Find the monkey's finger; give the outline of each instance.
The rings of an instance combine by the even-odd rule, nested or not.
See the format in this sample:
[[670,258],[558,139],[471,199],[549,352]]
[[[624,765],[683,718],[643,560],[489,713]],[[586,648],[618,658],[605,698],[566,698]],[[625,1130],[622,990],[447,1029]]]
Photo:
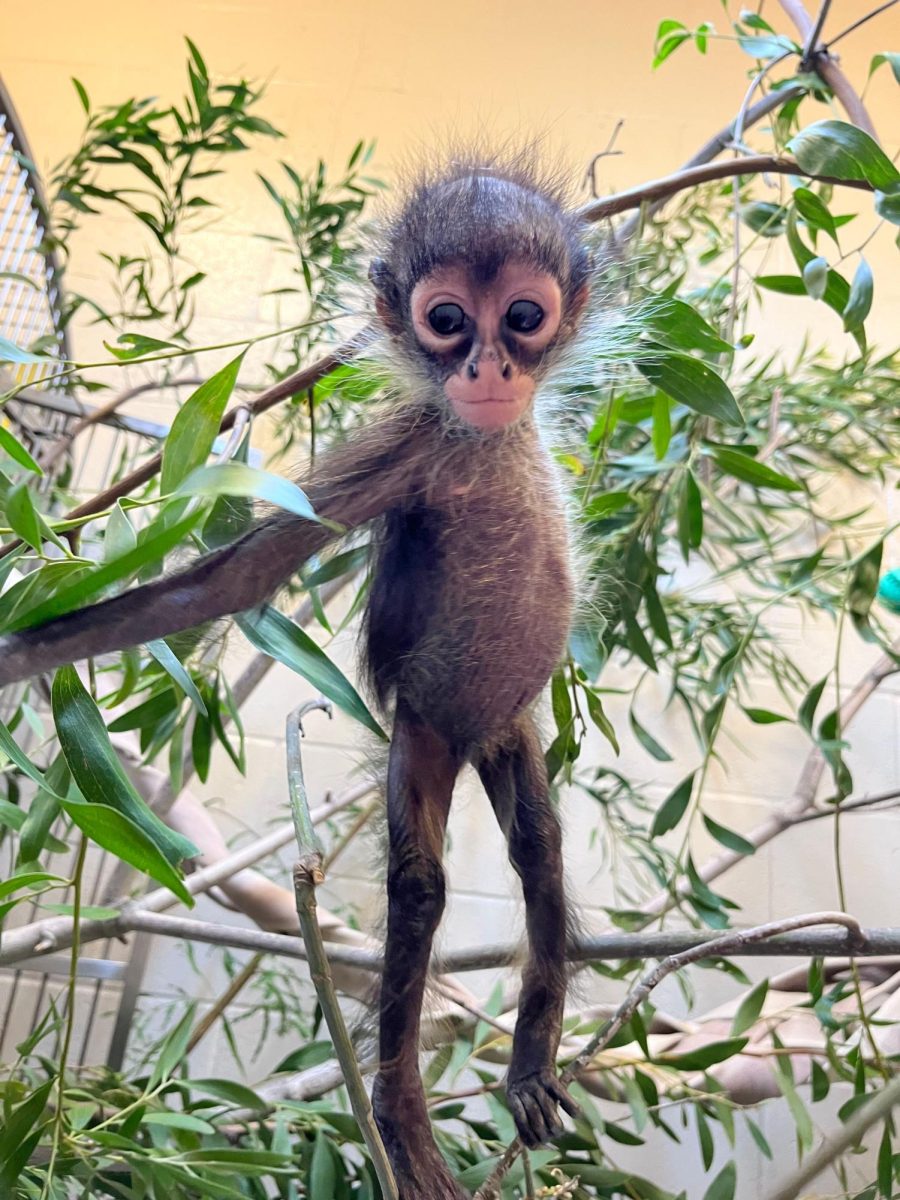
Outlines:
[[[550,1140],[551,1134],[547,1126],[543,1111],[536,1097],[531,1092],[524,1092],[520,1097],[526,1113],[526,1128],[520,1126],[520,1134],[525,1144],[533,1147]],[[526,1129],[530,1137],[526,1137]]]
[[531,1139],[530,1131],[529,1118],[521,1099],[516,1094],[508,1094],[507,1098],[508,1104],[521,1140],[532,1149],[537,1144]]
[[581,1115],[581,1108],[558,1078],[553,1077],[548,1085],[548,1089],[556,1100],[562,1107],[568,1115],[575,1118]]
[[535,1090],[534,1097],[541,1109],[548,1134],[548,1140],[558,1137],[564,1130],[558,1111],[556,1098],[545,1088],[541,1087]]

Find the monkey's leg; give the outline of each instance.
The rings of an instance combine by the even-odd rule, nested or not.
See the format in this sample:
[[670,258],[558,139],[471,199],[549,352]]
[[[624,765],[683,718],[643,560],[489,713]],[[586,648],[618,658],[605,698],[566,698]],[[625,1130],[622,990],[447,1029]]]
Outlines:
[[373,1092],[374,1113],[397,1179],[401,1200],[464,1200],[465,1194],[453,1181],[433,1139],[418,1064],[420,1017],[433,936],[444,908],[445,884],[441,859],[448,812],[460,759],[431,728],[417,721],[398,702],[388,768],[387,799],[389,833],[388,922],[380,1000],[379,1070]]
[[520,1137],[531,1148],[562,1133],[558,1104],[574,1117],[579,1109],[558,1079],[555,1062],[561,1032],[566,986],[566,919],[560,825],[551,805],[543,755],[531,717],[521,717],[505,746],[478,764],[479,773],[508,842],[511,861],[523,884],[530,955],[525,966],[506,1091]]

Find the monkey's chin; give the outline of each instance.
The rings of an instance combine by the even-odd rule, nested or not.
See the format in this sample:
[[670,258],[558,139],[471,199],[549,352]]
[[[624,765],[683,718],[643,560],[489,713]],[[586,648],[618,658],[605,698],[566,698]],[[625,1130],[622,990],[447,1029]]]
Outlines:
[[500,432],[518,422],[528,409],[530,398],[515,397],[508,399],[487,399],[472,401],[456,398],[451,401],[452,407],[456,415],[466,424],[484,432]]

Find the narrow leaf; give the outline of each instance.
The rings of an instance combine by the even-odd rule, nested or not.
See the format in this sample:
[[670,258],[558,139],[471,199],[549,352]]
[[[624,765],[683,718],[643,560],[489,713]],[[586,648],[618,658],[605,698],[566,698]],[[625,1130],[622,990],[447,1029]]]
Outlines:
[[242,352],[197,389],[188,399],[176,415],[164,446],[160,485],[163,492],[173,492],[194,468],[203,464],[208,456],[218,433],[225,408],[234,388],[244,355]]

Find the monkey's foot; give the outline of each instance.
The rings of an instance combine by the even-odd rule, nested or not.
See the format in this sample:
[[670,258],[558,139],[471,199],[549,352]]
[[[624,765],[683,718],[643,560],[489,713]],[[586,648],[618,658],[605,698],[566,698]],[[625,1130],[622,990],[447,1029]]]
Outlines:
[[558,1105],[574,1118],[581,1111],[558,1078],[554,1069],[546,1069],[507,1082],[506,1091],[510,1109],[516,1124],[519,1136],[526,1147],[533,1148],[560,1135],[564,1130],[558,1111]]

